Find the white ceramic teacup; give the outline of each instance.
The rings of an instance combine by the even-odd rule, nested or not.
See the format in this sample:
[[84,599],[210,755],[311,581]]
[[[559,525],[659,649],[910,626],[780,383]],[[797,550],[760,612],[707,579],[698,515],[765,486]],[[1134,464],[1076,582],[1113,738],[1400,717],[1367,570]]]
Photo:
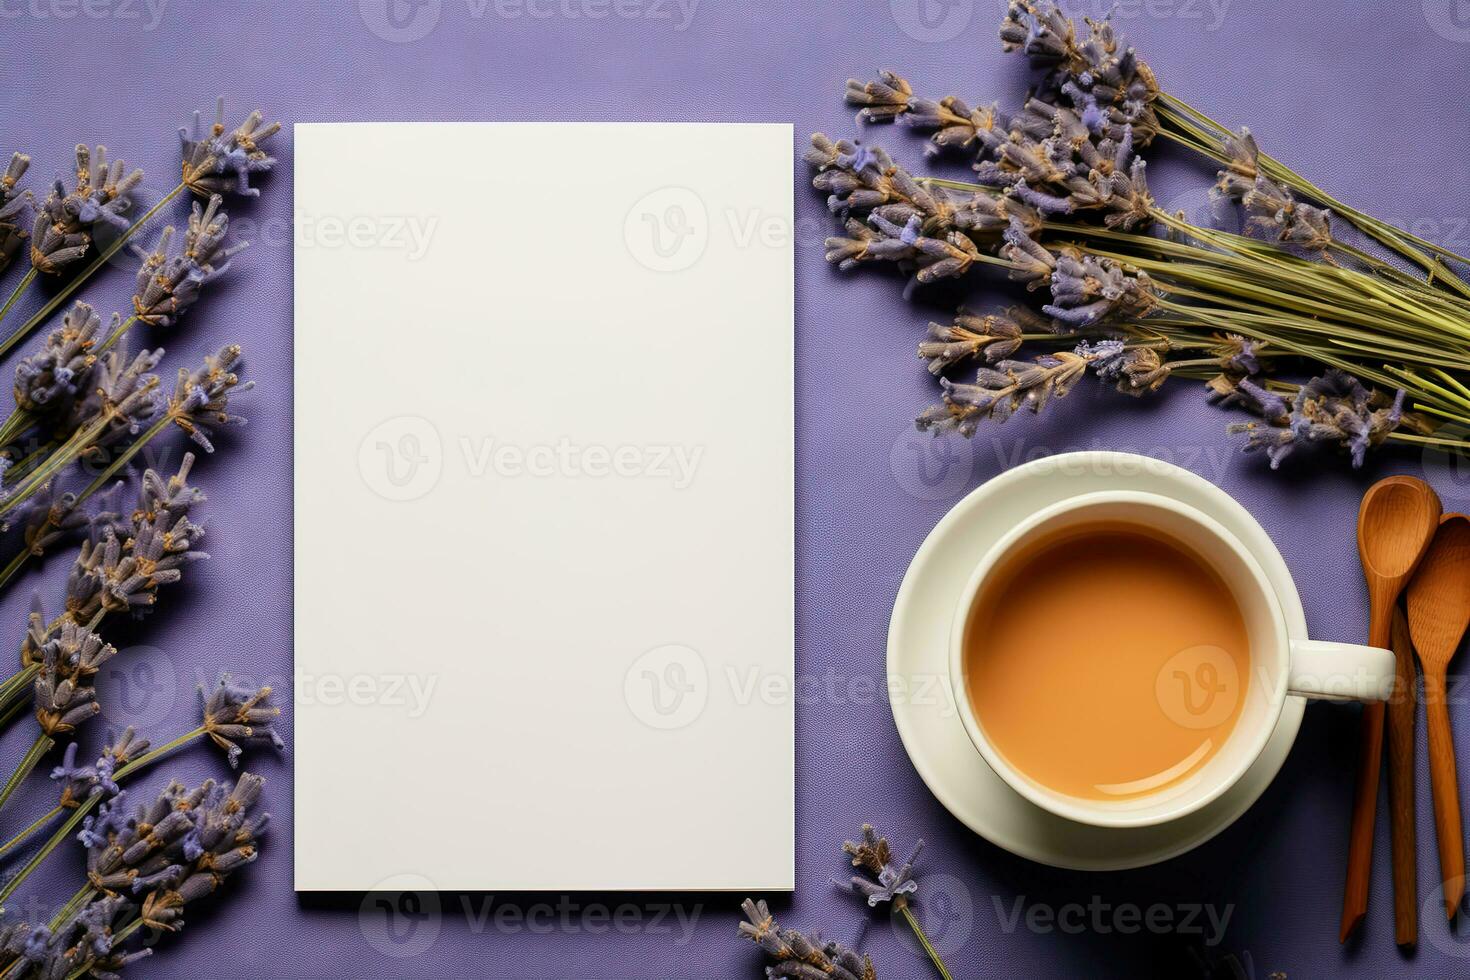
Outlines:
[[[1013,528],[984,555],[960,597],[951,631],[950,671],[957,709],[968,734],[985,761],[1016,791],[1040,807],[1071,820],[1103,827],[1142,827],[1178,819],[1218,798],[1244,775],[1267,744],[1288,695],[1337,700],[1385,700],[1393,690],[1396,663],[1391,651],[1359,645],[1290,639],[1280,599],[1256,560],[1230,532],[1200,510],[1166,497],[1134,491],[1107,491],[1078,496],[1043,509]],[[967,686],[965,663],[966,633],[971,613],[997,567],[1026,544],[1070,528],[1099,523],[1140,525],[1177,543],[1210,565],[1231,590],[1246,626],[1250,645],[1250,677],[1235,679],[1234,695],[1244,699],[1236,723],[1222,746],[1194,771],[1154,792],[1116,800],[1081,798],[1053,790],[1010,765],[986,735],[982,719],[976,716]]]

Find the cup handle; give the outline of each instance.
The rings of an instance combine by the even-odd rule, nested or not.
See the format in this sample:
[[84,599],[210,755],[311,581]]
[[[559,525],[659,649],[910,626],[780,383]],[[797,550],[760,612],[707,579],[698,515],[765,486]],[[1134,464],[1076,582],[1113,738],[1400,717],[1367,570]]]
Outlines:
[[1362,645],[1308,640],[1292,640],[1290,646],[1290,664],[1287,687],[1290,694],[1326,700],[1383,701],[1390,697],[1394,689],[1396,674],[1396,657],[1390,650]]

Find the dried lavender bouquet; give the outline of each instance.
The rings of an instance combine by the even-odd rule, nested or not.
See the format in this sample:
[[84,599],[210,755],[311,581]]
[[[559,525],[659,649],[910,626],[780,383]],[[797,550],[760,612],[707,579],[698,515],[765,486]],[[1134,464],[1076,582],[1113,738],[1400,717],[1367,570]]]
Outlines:
[[[1,320],[40,276],[58,280],[49,302],[0,342],[3,355],[45,322],[168,203],[186,190],[197,196],[182,236],[166,227],[151,250],[133,246],[139,260],[128,316],[114,313],[106,327],[92,304],[78,300],[15,369],[14,408],[0,423],[0,543],[17,548],[0,569],[0,590],[25,566],[80,540],[67,580],[64,608],[52,619],[36,600],[20,645],[19,669],[0,683],[0,728],[29,710],[38,728],[33,743],[0,786],[0,808],[62,739],[75,739],[100,710],[96,675],[118,651],[98,632],[109,617],[141,616],[201,558],[202,527],[193,519],[204,496],[189,480],[194,457],[187,453],[174,476],[144,471],[133,509],[117,509],[115,491],[132,478],[131,461],[154,441],[177,428],[208,453],[216,429],[244,421],[230,411],[232,397],[252,387],[236,374],[242,351],[230,344],[195,368],[180,368],[171,395],[155,373],[163,348],[128,353],[127,334],[139,325],[152,331],[172,329],[245,243],[227,244],[226,193],[257,194],[248,181],[275,163],[261,145],[280,129],[254,113],[232,131],[224,126],[221,106],[213,126],[181,130],[181,179],[155,207],[132,221],[130,192],[142,178],[99,148],[77,147],[74,183],[58,182],[40,205],[21,185],[30,161],[17,153],[0,179],[0,272],[24,252],[30,265],[0,308]],[[79,745],[73,740],[50,776],[60,784],[57,803],[0,844],[3,861],[55,821],[60,825],[0,887],[4,903],[82,823],[80,838],[88,850],[85,884],[49,922],[0,921],[0,978],[111,976],[148,951],[144,937],[181,928],[183,907],[217,889],[231,871],[253,859],[266,817],[251,815],[264,780],[244,773],[232,786],[208,781],[191,791],[172,783],[153,802],[126,809],[120,784],[142,769],[197,740],[208,739],[227,752],[232,767],[247,745],[282,745],[270,724],[279,711],[269,704],[270,689],[235,686],[227,677],[204,700],[201,724],[153,749],[131,729],[112,738],[94,765],[77,765]],[[68,489],[66,485],[83,465],[91,468]]]
[[[1470,260],[1352,209],[1261,150],[1247,129],[1232,132],[1161,88],[1147,64],[1118,38],[1108,20],[1088,20],[1086,38],[1056,5],[1014,0],[999,31],[1005,50],[1022,51],[1043,74],[1019,112],[1009,115],[950,96],[937,100],[917,95],[905,79],[886,70],[873,82],[848,81],[847,98],[868,122],[899,122],[930,134],[927,151],[971,156],[975,181],[913,176],[880,148],[816,134],[805,156],[845,232],[827,240],[827,259],[843,268],[891,262],[923,285],[990,265],[1047,297],[1038,310],[1017,306],[981,315],[962,309],[950,324],[932,324],[918,351],[941,381],[942,401],[918,417],[920,429],[971,435],[984,420],[1001,421],[1023,407],[1037,413],[1053,397],[1063,397],[1088,371],[1131,396],[1156,391],[1173,377],[1202,381],[1212,397],[1256,416],[1231,426],[1276,466],[1298,446],[1335,444],[1360,466],[1369,449],[1391,442],[1454,451],[1470,449],[1470,286],[1450,268]],[[1160,209],[1148,191],[1143,151],[1156,139],[1166,139],[1223,164],[1214,193],[1244,209],[1250,235],[1203,227]],[[1376,255],[1333,231],[1336,215],[1388,254]],[[951,369],[979,364],[973,381],[954,380]]]

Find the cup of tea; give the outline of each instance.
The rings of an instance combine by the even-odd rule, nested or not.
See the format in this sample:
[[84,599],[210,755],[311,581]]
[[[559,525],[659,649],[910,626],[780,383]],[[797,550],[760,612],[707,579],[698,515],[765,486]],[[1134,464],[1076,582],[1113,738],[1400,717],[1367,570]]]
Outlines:
[[1177,819],[1212,802],[1241,778],[1265,748],[1289,695],[1319,699],[1384,700],[1394,690],[1395,660],[1390,650],[1291,638],[1280,598],[1253,556],[1232,533],[1202,511],[1168,497],[1130,490],[1085,494],[1042,509],[1012,529],[983,556],[960,596],[951,631],[950,672],[959,715],[979,754],[1012,788],[1035,804],[1067,819],[1104,827],[1143,827]]

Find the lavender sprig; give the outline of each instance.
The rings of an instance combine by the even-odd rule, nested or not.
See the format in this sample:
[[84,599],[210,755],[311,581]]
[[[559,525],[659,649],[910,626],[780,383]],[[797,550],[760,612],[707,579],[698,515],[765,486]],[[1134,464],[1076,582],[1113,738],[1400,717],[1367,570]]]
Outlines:
[[[278,711],[269,702],[269,687],[249,692],[228,683],[227,677],[221,684],[230,689],[228,710],[206,711],[197,727],[153,749],[130,730],[112,741],[90,773],[77,768],[71,752],[55,777],[63,781],[63,801],[1,847],[0,854],[8,852],[52,818],[70,807],[71,814],[21,870],[0,886],[0,902],[4,902],[80,823],[82,843],[94,851],[131,826],[120,783],[134,773],[206,735],[230,752],[233,765],[236,755],[231,746],[266,744],[282,747],[279,738],[270,726]],[[171,877],[168,869],[196,860],[204,851],[194,851],[201,839],[205,850],[215,852],[216,838],[194,834],[194,841],[181,845],[184,862],[173,861],[166,845],[175,839],[154,827],[148,848],[129,850],[110,856],[100,851],[93,869],[100,877],[91,884],[100,890],[119,890],[122,883],[131,888],[141,875],[148,878],[137,885],[141,890],[184,879]],[[243,717],[252,731],[246,736],[237,731]],[[249,787],[255,778],[242,773],[241,783]],[[165,830],[186,832],[191,828],[168,825]],[[178,793],[166,790],[164,795],[178,799]]]
[[1284,399],[1253,386],[1237,388],[1251,407],[1262,413],[1263,420],[1230,425],[1230,432],[1246,434],[1246,450],[1264,450],[1273,470],[1299,446],[1316,443],[1336,445],[1347,452],[1355,466],[1361,466],[1369,449],[1381,444],[1403,421],[1405,392],[1401,389],[1391,396],[1368,389],[1346,372],[1331,370],[1301,386],[1288,412]]
[[174,325],[179,315],[196,301],[202,288],[228,270],[230,257],[246,247],[244,241],[225,248],[224,242],[228,229],[228,215],[222,210],[220,195],[212,195],[206,207],[194,201],[181,249],[176,253],[170,247],[174,230],[172,226],[165,228],[152,252],[134,247],[141,260],[133,303],[136,320],[155,326],[165,327]]
[[863,824],[859,841],[845,841],[841,849],[850,857],[852,866],[862,873],[836,883],[839,887],[864,897],[869,909],[888,904],[905,919],[943,980],[952,980],[950,973],[909,907],[920,888],[913,876],[913,866],[925,846],[922,840],[917,841],[907,860],[900,864],[894,859],[888,840],[877,833],[871,824]]
[[[182,166],[180,182],[131,225],[120,217],[126,193],[141,177],[141,173],[124,177],[115,164],[91,203],[77,201],[77,213],[118,224],[120,233],[25,323],[0,344],[0,356],[9,351],[39,325],[45,322],[83,283],[179,194],[187,190],[207,200],[233,192],[246,196],[257,196],[259,191],[249,185],[249,175],[268,172],[276,162],[262,147],[280,128],[278,123],[263,124],[260,111],[253,112],[237,129],[226,131],[223,120],[223,99],[218,100],[215,122],[206,132],[196,112],[192,137],[187,129],[180,128]],[[41,209],[32,239],[33,267],[0,312],[1,319],[39,270],[34,259],[38,255],[50,266],[79,262],[87,253],[93,237],[67,217],[72,212],[58,200],[48,199]],[[84,148],[79,147],[79,186]],[[40,228],[47,221],[48,234],[43,237]]]
[[796,980],[878,980],[870,957],[860,955],[836,942],[824,940],[816,933],[806,934],[779,926],[764,900],[756,901],[746,898],[741,907],[749,921],[738,923],[738,933],[758,946],[772,962],[766,969],[767,978],[792,978]]
[[230,767],[236,768],[244,746],[268,745],[279,751],[284,751],[284,742],[271,725],[281,711],[268,703],[272,692],[270,687],[254,688],[235,684],[229,674],[224,674],[212,693],[204,693],[203,729],[211,740],[226,751]]
[[132,204],[129,194],[142,180],[142,170],[128,171],[122,159],[108,162],[106,148],[100,145],[94,150],[79,144],[76,149],[74,186],[69,190],[58,178],[52,192],[39,207],[31,234],[31,265],[36,271],[53,276],[60,275],[81,261],[93,245],[95,226],[102,225],[122,231],[129,227],[126,215]]
[[[1263,420],[1235,427],[1277,464],[1294,446],[1312,443],[1341,444],[1355,465],[1387,440],[1463,450],[1470,442],[1444,425],[1470,426],[1470,285],[1450,274],[1433,248],[1412,255],[1431,274],[1423,280],[1333,238],[1332,217],[1338,213],[1401,252],[1409,239],[1333,201],[1258,149],[1247,129],[1234,134],[1162,92],[1149,68],[1102,17],[1080,31],[1056,4],[1017,0],[1009,5],[1001,31],[1003,48],[1023,51],[1044,74],[1019,111],[1009,116],[955,96],[927,99],[897,72],[882,70],[873,81],[848,80],[845,96],[866,123],[898,122],[929,134],[926,152],[957,150],[973,154],[978,183],[914,176],[879,147],[816,135],[805,157],[845,230],[827,241],[827,259],[844,269],[886,262],[913,276],[910,285],[964,275],[983,265],[1003,266],[1012,280],[1046,293],[1040,329],[1021,327],[1010,313],[989,318],[963,313],[951,324],[934,324],[918,350],[943,389],[943,404],[920,415],[919,428],[972,435],[981,420],[1003,420],[1023,406],[1034,411],[1067,392],[1088,369],[1129,396],[1155,392],[1173,377],[1200,381],[1223,400],[1255,411]],[[1156,207],[1139,151],[1161,133],[1223,163],[1216,194],[1235,200],[1270,241],[1200,227]],[[972,385],[941,375],[973,361],[984,361]],[[1293,366],[1318,377],[1302,387],[1269,375]],[[1141,233],[1156,223],[1162,235]]]
[[245,196],[259,196],[259,190],[249,185],[249,175],[267,173],[277,161],[262,147],[281,129],[279,122],[265,124],[260,110],[254,111],[235,130],[227,130],[224,121],[224,100],[222,96],[217,101],[214,122],[206,129],[198,112],[194,112],[192,129],[180,128],[183,186],[204,199],[233,192]]

